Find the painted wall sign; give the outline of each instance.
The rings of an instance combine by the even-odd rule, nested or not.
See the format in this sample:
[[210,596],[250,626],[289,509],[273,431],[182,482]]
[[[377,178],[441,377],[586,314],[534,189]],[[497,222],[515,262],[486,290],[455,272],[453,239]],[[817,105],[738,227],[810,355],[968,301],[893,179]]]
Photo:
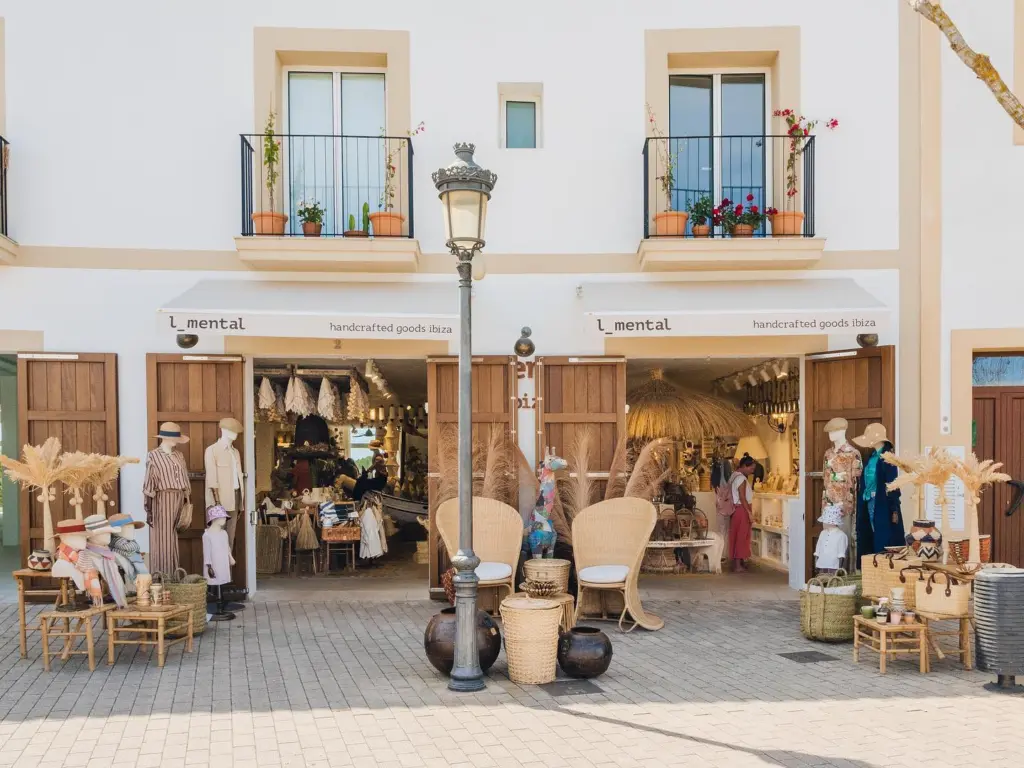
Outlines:
[[356,339],[409,339],[448,340],[454,338],[457,322],[455,316],[358,316],[306,314],[216,313],[193,313],[160,310],[159,315],[161,328],[172,333],[183,333],[239,336]]
[[890,313],[887,308],[861,310],[836,310],[773,312],[666,312],[645,314],[588,312],[594,328],[603,335],[628,337],[770,335],[807,335],[849,333],[877,333],[888,329]]
[[536,363],[533,361],[517,361],[515,365],[517,378],[519,380],[534,379]]

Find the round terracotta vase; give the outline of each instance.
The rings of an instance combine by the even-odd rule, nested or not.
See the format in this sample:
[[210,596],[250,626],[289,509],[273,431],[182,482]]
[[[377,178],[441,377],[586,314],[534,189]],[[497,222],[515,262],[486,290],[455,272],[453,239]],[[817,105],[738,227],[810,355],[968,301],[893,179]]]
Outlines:
[[254,234],[261,235],[283,235],[288,218],[287,214],[267,211],[262,211],[251,214],[254,227]]
[[320,237],[322,229],[322,222],[302,222],[302,229],[305,237]]
[[401,237],[403,233],[403,225],[405,218],[403,215],[391,212],[378,212],[369,214],[369,218],[372,223],[373,233],[375,237]]
[[599,676],[608,670],[613,654],[612,644],[606,634],[597,628],[579,626],[561,633],[558,641],[557,659],[560,667],[569,677],[585,679]]
[[32,570],[41,571],[47,571],[52,567],[53,559],[49,551],[41,549],[37,549],[32,551],[27,561],[27,567]]
[[773,236],[795,236],[803,234],[803,224],[804,216],[803,212],[787,211],[774,214],[771,218],[772,230]]
[[706,225],[700,225],[694,224],[691,228],[692,233],[694,237],[710,237],[710,226],[705,224]]
[[685,233],[687,222],[689,216],[687,212],[671,211],[666,211],[655,214],[654,218],[655,230],[655,236],[664,237],[682,237]]
[[753,237],[754,228],[753,225],[745,224],[737,224],[733,226],[732,235],[734,237]]
[[932,521],[926,520],[915,520],[909,533],[907,533],[905,539],[907,546],[911,548],[917,558],[933,561],[940,560],[942,556],[942,534]]
[[[453,607],[444,609],[439,613],[432,617],[424,633],[424,647],[428,660],[439,671],[446,675],[450,674],[454,665],[455,643],[456,609]],[[485,672],[494,664],[500,652],[501,646],[501,635],[496,623],[485,611],[477,610],[476,630],[481,669]]]

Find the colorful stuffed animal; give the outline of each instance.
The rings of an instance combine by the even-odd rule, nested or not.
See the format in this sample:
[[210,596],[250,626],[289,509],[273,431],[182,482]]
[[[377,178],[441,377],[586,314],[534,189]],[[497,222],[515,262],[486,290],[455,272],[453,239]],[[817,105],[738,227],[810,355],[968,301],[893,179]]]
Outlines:
[[551,519],[556,490],[555,472],[566,468],[567,464],[565,460],[550,453],[545,459],[540,474],[540,490],[537,502],[531,516],[530,532],[528,538],[533,558],[553,558],[555,543],[557,537]]

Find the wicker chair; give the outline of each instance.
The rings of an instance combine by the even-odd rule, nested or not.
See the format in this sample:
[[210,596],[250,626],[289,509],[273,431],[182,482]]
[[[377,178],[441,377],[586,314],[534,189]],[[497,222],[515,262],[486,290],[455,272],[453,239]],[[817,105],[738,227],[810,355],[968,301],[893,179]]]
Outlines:
[[[614,591],[622,594],[624,606],[618,621],[619,631],[628,632],[638,625],[649,630],[660,630],[665,624],[659,617],[644,612],[639,596],[638,583],[641,562],[657,518],[657,511],[649,501],[635,498],[617,498],[603,501],[586,508],[575,517],[572,524],[572,531],[575,566],[577,570],[578,592],[576,604],[576,621],[581,620],[586,590]],[[623,625],[627,612],[634,623],[627,630]]]
[[[515,591],[515,575],[521,550],[523,534],[523,523],[519,511],[504,503],[493,499],[473,496],[473,550],[481,562],[476,570],[480,587],[502,587],[512,595]],[[436,524],[450,558],[458,552],[459,529],[459,507],[457,499],[451,499],[442,503],[437,509]]]

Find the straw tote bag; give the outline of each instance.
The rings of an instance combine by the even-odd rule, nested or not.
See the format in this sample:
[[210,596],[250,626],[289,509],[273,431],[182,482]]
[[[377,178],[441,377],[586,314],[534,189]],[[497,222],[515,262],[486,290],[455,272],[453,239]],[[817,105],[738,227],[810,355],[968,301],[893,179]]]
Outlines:
[[179,510],[176,522],[176,529],[180,531],[188,530],[191,527],[194,513],[194,506],[191,501],[187,496],[186,499]]

